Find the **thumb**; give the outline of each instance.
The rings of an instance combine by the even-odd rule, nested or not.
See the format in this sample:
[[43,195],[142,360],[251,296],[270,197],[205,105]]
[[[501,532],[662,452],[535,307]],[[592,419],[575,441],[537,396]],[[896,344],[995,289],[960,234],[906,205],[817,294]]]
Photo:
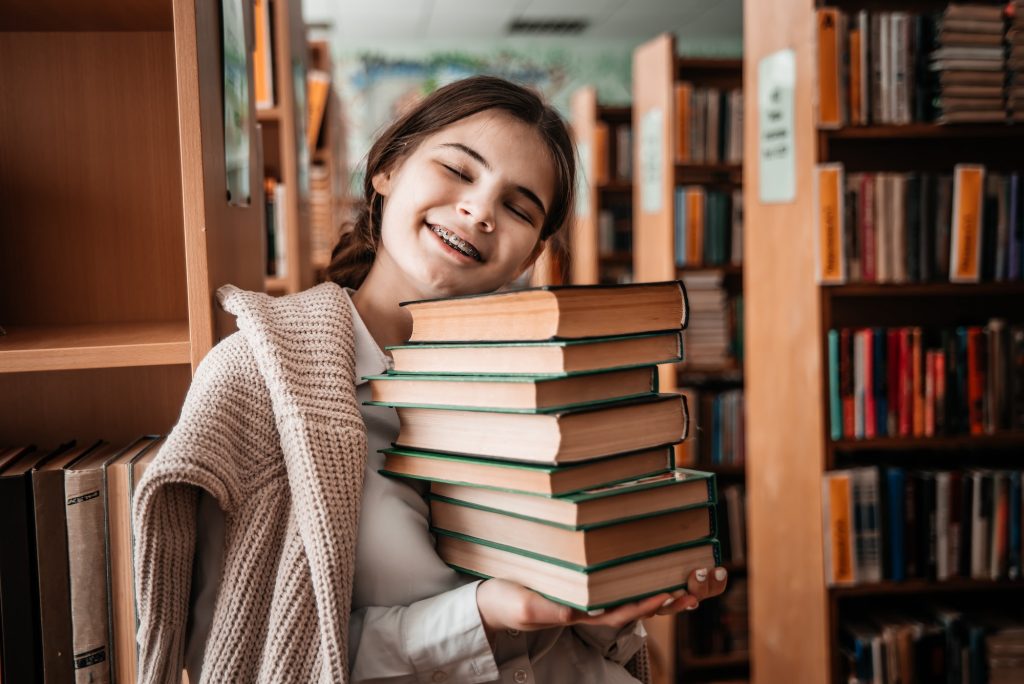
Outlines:
[[530,596],[526,603],[526,617],[528,622],[534,625],[561,625],[568,624],[578,618],[577,613],[582,614],[568,606],[557,603],[527,589]]

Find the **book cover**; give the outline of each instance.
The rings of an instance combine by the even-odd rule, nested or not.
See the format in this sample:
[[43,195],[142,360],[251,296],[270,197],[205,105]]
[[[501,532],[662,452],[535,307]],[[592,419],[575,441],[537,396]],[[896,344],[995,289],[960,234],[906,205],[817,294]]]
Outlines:
[[825,561],[826,583],[831,586],[851,585],[857,583],[855,556],[853,477],[850,471],[829,471],[823,475],[823,510],[825,534]]
[[828,331],[828,348],[829,396],[830,436],[832,440],[840,440],[843,436],[843,426],[842,407],[840,397],[839,368],[839,356],[840,334],[838,330],[833,329]]
[[842,163],[816,164],[814,179],[815,184],[814,195],[816,203],[815,214],[817,221],[816,235],[818,239],[817,260],[818,282],[822,284],[844,284],[847,278],[843,236],[844,230],[843,220],[845,212],[844,205],[844,195],[845,181]]
[[824,129],[838,129],[845,124],[842,108],[842,95],[843,79],[841,71],[843,59],[841,41],[841,12],[837,8],[825,7],[816,9],[817,23],[817,72],[818,78],[817,99],[818,127]]
[[888,393],[888,369],[886,365],[888,357],[887,340],[888,336],[884,328],[875,328],[871,331],[873,336],[873,383],[875,410],[876,436],[881,437],[888,436]]
[[985,170],[983,166],[968,164],[959,164],[955,166],[954,177],[950,265],[949,276],[951,282],[960,283],[979,282],[981,273],[980,261],[982,236],[984,199],[983,195]]

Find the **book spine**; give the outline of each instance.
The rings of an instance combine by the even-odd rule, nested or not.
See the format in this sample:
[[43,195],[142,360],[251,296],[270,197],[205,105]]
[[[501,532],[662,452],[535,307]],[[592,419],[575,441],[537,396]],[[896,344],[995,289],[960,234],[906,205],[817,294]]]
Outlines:
[[873,344],[874,358],[873,366],[874,374],[873,382],[875,401],[875,411],[876,435],[880,437],[888,436],[888,371],[886,364],[888,355],[886,346],[887,338],[886,330],[876,327],[872,332],[874,340]]
[[973,552],[972,537],[974,530],[974,497],[976,472],[965,472],[961,477],[960,498],[961,502],[960,513],[959,553],[957,567],[958,576],[969,577],[971,572]]
[[935,479],[936,487],[935,508],[936,548],[936,578],[941,581],[951,577],[949,545],[950,547],[950,499],[951,491],[950,487],[951,481],[949,472],[938,472]]
[[866,437],[865,424],[866,419],[865,414],[865,358],[864,337],[861,330],[852,331],[853,352],[853,381],[854,403],[854,435],[858,440]]
[[675,96],[677,123],[675,156],[677,163],[685,164],[692,162],[691,142],[693,87],[691,83],[685,82],[675,83]]
[[1009,511],[1008,482],[1003,472],[997,471],[992,475],[993,485],[993,498],[992,535],[990,544],[989,579],[998,580],[1006,573],[1008,545],[1008,517]]
[[948,566],[950,576],[961,575],[960,556],[960,546],[963,536],[963,490],[962,473],[958,471],[951,471],[949,479],[949,529]]
[[1022,267],[1022,256],[1024,256],[1024,209],[1021,205],[1021,178],[1019,172],[1011,172],[1009,182],[1009,215],[1008,220],[1010,233],[1008,255],[1008,280],[1020,280],[1024,275]]
[[1024,429],[1024,326],[1011,326],[1008,345],[1009,386],[1009,413],[1008,420],[1011,429],[1017,430]]
[[886,346],[887,358],[886,362],[887,380],[886,384],[887,392],[887,413],[886,418],[888,435],[895,436],[899,434],[900,377],[900,339],[898,329],[888,329],[886,333],[887,342]]
[[947,374],[945,349],[936,350],[935,358],[934,381],[934,406],[933,413],[934,419],[933,434],[938,435],[947,434],[946,418],[947,412]]
[[938,353],[934,350],[928,350],[925,354],[924,383],[925,387],[924,394],[924,417],[923,434],[928,437],[935,436],[935,391]]
[[969,434],[974,435],[984,434],[984,389],[983,344],[981,327],[972,326],[967,329],[967,386],[968,420]]
[[1022,476],[1021,471],[1017,470],[1009,474],[1008,538],[1008,553],[1007,576],[1010,580],[1020,579],[1022,562],[1021,553],[1021,536],[1022,514],[1021,502]]
[[949,272],[950,281],[956,283],[971,283],[980,281],[980,260],[983,213],[984,167],[979,165],[957,164],[954,171],[953,206],[952,212],[951,245]]
[[916,437],[924,436],[924,387],[923,368],[924,362],[923,355],[922,332],[920,328],[914,327],[911,332],[912,348],[912,383],[913,391],[912,402],[913,408],[912,421],[912,434]]
[[849,74],[848,87],[849,119],[850,125],[864,125],[862,96],[863,92],[862,80],[863,80],[862,42],[863,36],[860,21],[860,13],[859,11],[855,22],[848,35],[848,52]]
[[817,263],[818,282],[822,284],[841,284],[846,282],[846,258],[844,252],[844,193],[845,183],[843,165],[839,163],[816,165],[814,173],[816,209],[815,214],[818,220],[816,234],[818,238]]
[[38,595],[44,684],[55,684],[72,680],[74,676],[71,657],[72,645],[64,487],[64,473],[58,470],[40,470],[32,473],[36,561],[38,578]]
[[981,472],[976,472],[972,479],[973,488],[972,497],[971,526],[971,534],[970,577],[977,579],[984,579],[988,577],[988,565],[987,542],[989,537],[988,514],[986,510],[989,504],[986,498],[990,496],[990,492],[986,486],[987,475]]
[[842,440],[843,430],[842,407],[840,397],[839,362],[840,334],[838,330],[828,330],[828,353],[830,416],[830,435],[832,440]]
[[913,419],[913,379],[911,330],[907,328],[900,328],[899,333],[899,344],[900,348],[899,359],[899,435],[905,437],[912,435]]
[[854,388],[853,351],[850,329],[841,329],[840,334],[839,369],[840,375],[840,393],[843,417],[843,437],[852,438],[856,433],[856,418]]
[[887,484],[888,506],[887,504],[889,534],[888,543],[890,564],[889,569],[889,578],[895,581],[903,581],[906,577],[906,568],[904,556],[905,548],[904,536],[905,532],[904,524],[905,488],[904,471],[900,468],[889,467],[885,469]]
[[937,571],[937,542],[936,489],[937,481],[934,473],[927,473],[921,477],[920,482],[921,486],[918,501],[920,508],[918,519],[921,523],[919,529],[922,534],[918,548],[920,556],[919,567],[924,578],[935,579]]
[[876,185],[875,174],[865,173],[863,177],[863,182],[861,192],[861,205],[860,218],[862,229],[862,238],[860,242],[861,252],[861,267],[864,282],[879,282],[876,259],[876,238],[875,215],[876,208],[875,189]]
[[881,545],[881,507],[878,476],[878,469],[867,467],[858,470],[861,491],[863,532],[863,540],[862,545],[864,574],[859,580],[865,582],[880,582],[882,578]]
[[104,521],[105,499],[102,484],[102,472],[99,468],[80,471],[67,471],[65,481],[65,489],[72,623],[74,669],[76,684],[89,684],[96,681],[110,681],[110,636],[108,616],[108,596],[106,578],[107,558],[104,535]]
[[853,504],[852,479],[849,472],[833,472],[824,474],[823,487],[826,540],[826,581],[831,586],[854,584],[857,580],[854,553]]
[[874,357],[875,353],[873,348],[874,338],[872,329],[865,329],[859,332],[863,339],[863,357],[862,361],[864,382],[864,420],[865,426],[864,433],[866,438],[871,439],[876,438],[877,415],[876,411],[874,379],[875,378]]
[[920,545],[919,541],[922,525],[919,515],[920,480],[913,472],[904,472],[904,496],[902,501],[904,522],[904,533],[903,537],[904,547],[905,577],[911,578],[920,576],[923,569],[919,563],[920,558],[919,551]]
[[40,664],[37,659],[39,618],[34,601],[33,583],[36,571],[31,552],[32,542],[30,538],[34,524],[31,515],[32,510],[30,489],[24,476],[0,477],[0,528],[3,544],[0,554],[0,600],[2,607],[0,614],[0,627],[3,637],[0,641],[0,662],[5,683],[36,682],[41,679]]
[[841,70],[842,59],[840,37],[840,10],[833,8],[818,8],[817,13],[817,50],[818,84],[817,94],[818,126],[823,129],[838,129],[844,125],[841,98],[842,79]]

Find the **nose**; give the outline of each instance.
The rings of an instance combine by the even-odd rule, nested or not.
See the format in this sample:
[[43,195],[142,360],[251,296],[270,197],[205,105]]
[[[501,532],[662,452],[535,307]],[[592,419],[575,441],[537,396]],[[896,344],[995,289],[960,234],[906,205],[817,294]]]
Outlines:
[[482,193],[473,193],[462,197],[457,204],[457,212],[460,218],[471,222],[474,228],[486,233],[493,231],[494,227],[494,202]]

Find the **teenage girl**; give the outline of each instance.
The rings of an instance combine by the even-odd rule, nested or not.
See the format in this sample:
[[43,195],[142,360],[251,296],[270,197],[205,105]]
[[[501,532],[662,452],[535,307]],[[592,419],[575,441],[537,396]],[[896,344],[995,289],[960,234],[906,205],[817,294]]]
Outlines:
[[434,552],[424,485],[380,476],[381,453],[398,435],[396,411],[362,404],[370,395],[363,378],[391,367],[383,348],[409,339],[412,322],[401,301],[493,292],[522,274],[572,215],[576,170],[572,143],[563,120],[533,92],[498,78],[474,77],[438,89],[384,131],[369,151],[362,213],[335,248],[327,282],[299,294],[275,299],[225,286],[217,293],[225,309],[237,315],[239,331],[219,343],[198,367],[177,425],[141,482],[135,500],[141,682],[178,682],[183,665],[191,682],[257,681],[336,682],[634,682],[643,672],[644,617],[696,608],[699,600],[723,592],[727,577],[724,568],[703,568],[689,575],[687,591],[659,595],[597,614],[579,613],[507,580],[474,580],[447,567]]

